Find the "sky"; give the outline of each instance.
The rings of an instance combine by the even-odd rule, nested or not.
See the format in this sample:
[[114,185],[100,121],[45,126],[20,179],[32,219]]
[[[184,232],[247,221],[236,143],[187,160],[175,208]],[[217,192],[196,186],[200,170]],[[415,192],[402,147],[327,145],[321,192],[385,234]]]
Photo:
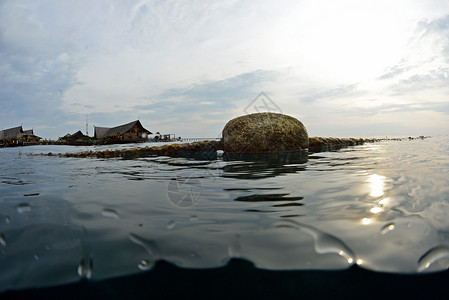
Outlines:
[[305,125],[310,136],[355,137],[433,135],[447,134],[449,126],[449,1],[445,0],[377,0],[373,1],[355,0],[200,1],[194,0],[184,1],[42,0],[38,1],[0,0],[0,130],[22,125],[26,129],[34,128],[35,135],[52,139],[81,130],[85,132],[87,119],[89,124],[89,135],[93,135],[93,126],[112,127],[139,119],[143,126],[153,132],[170,133],[183,137],[219,137],[226,122],[233,118],[250,113],[266,111],[280,112],[295,117]]

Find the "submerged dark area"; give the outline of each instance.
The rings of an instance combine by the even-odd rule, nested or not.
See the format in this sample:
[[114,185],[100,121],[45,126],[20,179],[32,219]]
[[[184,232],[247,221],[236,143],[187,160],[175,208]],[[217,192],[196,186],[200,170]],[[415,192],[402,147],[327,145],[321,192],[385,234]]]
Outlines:
[[164,261],[158,262],[152,271],[143,274],[133,275],[100,281],[83,281],[76,283],[57,287],[32,289],[21,291],[7,292],[0,295],[1,299],[148,299],[152,298],[159,299],[182,298],[213,299],[275,298],[273,297],[319,299],[327,298],[340,299],[356,298],[403,299],[447,299],[447,284],[449,277],[449,271],[434,274],[418,275],[407,275],[383,273],[368,271],[355,266],[343,271],[274,271],[257,269],[248,261],[234,259],[227,265],[221,268],[196,270],[178,268]]

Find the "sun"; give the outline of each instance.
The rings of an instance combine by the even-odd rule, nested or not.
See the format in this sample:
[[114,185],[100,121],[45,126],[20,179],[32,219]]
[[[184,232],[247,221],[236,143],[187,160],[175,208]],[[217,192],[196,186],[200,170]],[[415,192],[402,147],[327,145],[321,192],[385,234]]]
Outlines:
[[[384,72],[387,67],[398,63],[404,54],[410,33],[414,28],[408,14],[403,12],[400,2],[372,1],[317,1],[310,2],[306,1],[287,16],[279,21],[275,30],[279,35],[275,46],[280,56],[290,63],[309,68],[311,74],[325,73],[327,78],[332,77],[341,81],[358,82],[378,77]],[[409,5],[407,9],[413,10]]]

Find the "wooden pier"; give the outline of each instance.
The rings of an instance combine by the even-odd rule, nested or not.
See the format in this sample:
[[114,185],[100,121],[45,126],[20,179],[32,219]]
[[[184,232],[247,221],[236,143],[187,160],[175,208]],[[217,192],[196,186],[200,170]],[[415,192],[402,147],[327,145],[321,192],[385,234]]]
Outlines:
[[220,141],[221,139],[220,137],[216,137],[214,138],[181,138],[181,141],[184,142],[189,142],[204,141],[208,140],[213,141]]

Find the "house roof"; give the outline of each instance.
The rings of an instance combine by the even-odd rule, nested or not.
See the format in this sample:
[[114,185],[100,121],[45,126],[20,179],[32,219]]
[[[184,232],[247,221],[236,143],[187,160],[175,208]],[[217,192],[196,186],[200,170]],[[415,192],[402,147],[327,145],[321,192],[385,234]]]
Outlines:
[[78,131],[72,134],[70,134],[66,135],[66,138],[73,139],[82,139],[89,138],[89,137],[85,135],[79,130]]
[[135,125],[139,125],[145,131],[149,134],[153,134],[151,132],[144,128],[141,124],[139,120],[138,120],[122,125],[111,128],[103,127],[99,127],[95,126],[95,136],[98,138],[106,137],[107,136],[111,136],[119,134],[122,134],[128,131],[134,127]]
[[17,126],[19,127],[16,127],[8,129],[2,131],[3,134],[2,139],[13,139],[18,137],[19,135],[19,134],[23,133],[23,131],[22,126]]
[[23,130],[22,126],[17,126],[19,127],[16,127],[0,131],[0,140],[15,139],[21,138],[24,137],[38,137],[34,135],[33,129],[25,130]]
[[78,130],[78,131],[70,135],[73,136],[84,136],[84,134],[80,131],[82,130]]
[[31,130],[25,130],[21,133],[18,134],[17,137],[31,136],[35,136],[34,135],[33,129],[29,129]]
[[34,135],[33,129],[29,129],[31,130],[25,130],[23,131],[23,135]]
[[102,138],[109,135],[108,133],[111,128],[103,127],[99,127],[95,126],[95,132],[94,134],[96,138]]

